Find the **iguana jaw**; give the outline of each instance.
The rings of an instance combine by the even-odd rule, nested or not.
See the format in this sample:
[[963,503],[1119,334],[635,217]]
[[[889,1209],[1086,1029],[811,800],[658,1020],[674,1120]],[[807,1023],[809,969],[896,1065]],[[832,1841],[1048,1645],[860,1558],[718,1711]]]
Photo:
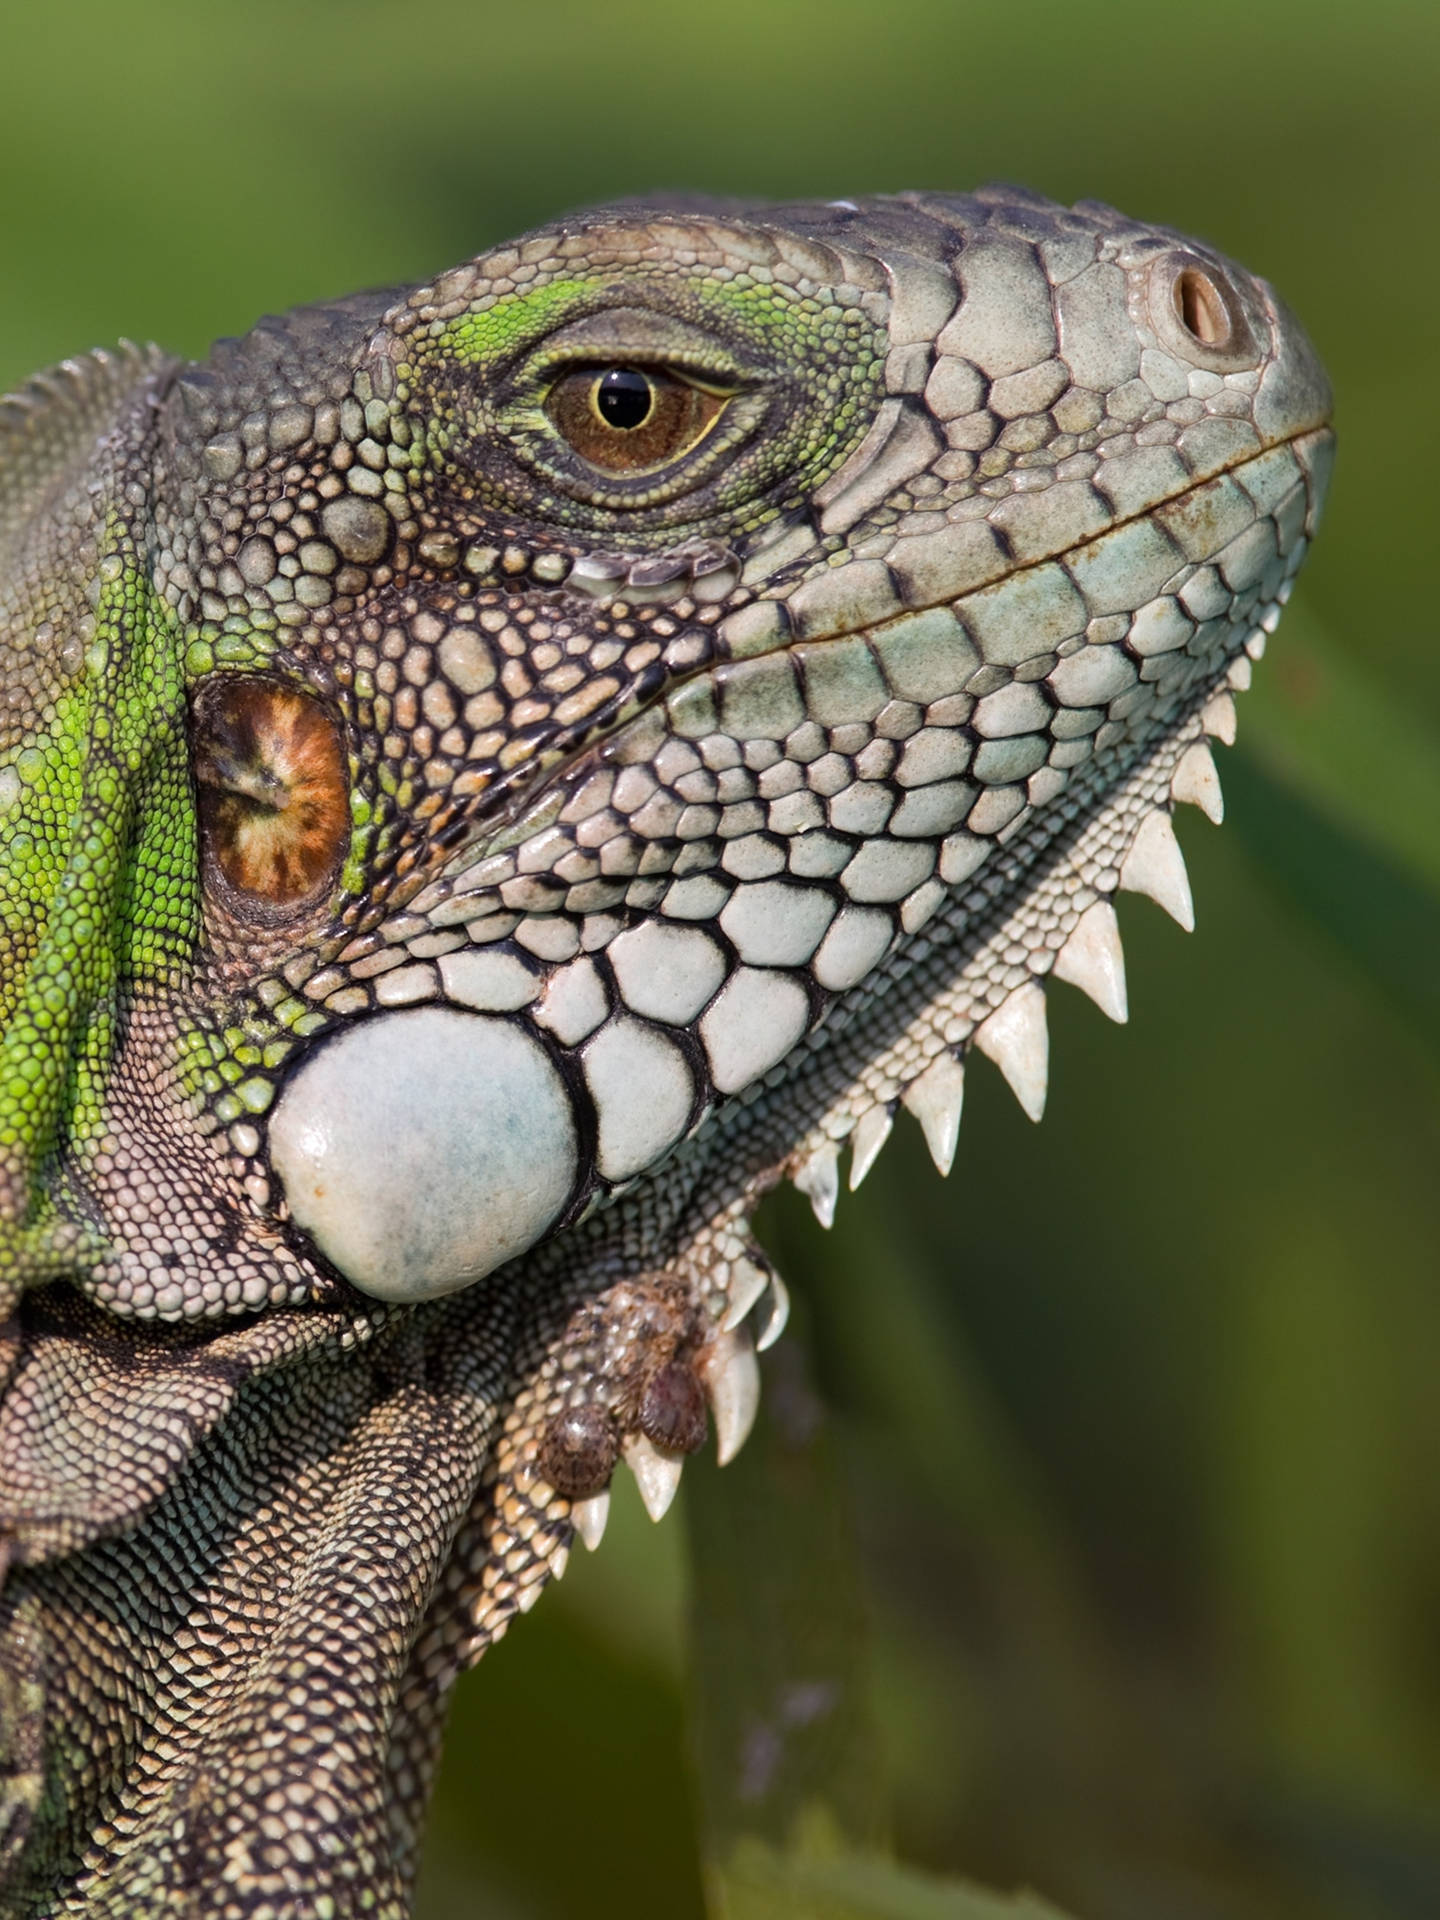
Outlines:
[[[443,877],[471,873],[477,865],[519,846],[554,823],[607,751],[640,716],[682,698],[684,689],[695,686],[714,691],[716,663],[687,668],[678,666],[656,693],[572,743],[559,742],[536,753],[536,773],[491,816],[482,814],[446,864]],[[693,564],[699,559],[715,575],[736,585],[740,562],[723,548],[677,552],[664,585],[637,588],[632,577],[655,562],[595,559],[583,590],[598,603],[629,610],[643,594],[651,605],[695,604]],[[1311,478],[1304,535],[1308,543],[1318,524],[1334,454],[1335,435],[1329,425],[1328,388],[1308,394],[1310,419],[1263,445],[1262,452],[1288,447],[1295,455],[1298,468]],[[720,663],[789,652],[797,642],[788,635],[756,645],[753,635],[758,615],[770,619],[769,608],[786,603],[784,593],[746,601],[739,616],[721,623],[717,637]],[[1257,454],[1221,466],[1108,528],[1111,534],[1214,495],[1208,483],[1244,475]],[[1024,572],[1051,562],[1068,567],[1086,542],[1039,552],[1014,572]],[[857,621],[816,637],[837,641],[863,637],[875,630]],[[940,613],[952,599],[915,601],[901,615]],[[406,904],[431,892],[418,880],[397,897]],[[752,582],[759,588],[768,580],[766,567],[752,563]],[[781,542],[789,530],[783,526],[768,537]],[[1291,569],[1291,578],[1303,557],[1303,549]]]
[[[863,851],[828,872],[828,889],[730,868],[739,885],[710,909],[734,959],[700,926],[647,935],[659,966],[698,969],[694,1006],[652,1002],[625,966],[633,936],[616,937],[610,962],[627,1015],[692,1022],[697,1048],[685,1057],[634,1024],[617,1030],[615,1069],[591,1037],[607,1003],[573,1036],[561,1029],[558,1073],[550,1049],[521,1038],[504,1010],[558,993],[553,983],[531,996],[523,969],[441,959],[439,998],[474,1011],[386,1013],[317,1052],[282,1100],[271,1130],[272,1150],[295,1216],[353,1282],[383,1297],[413,1298],[467,1284],[616,1192],[695,1132],[726,1094],[746,1094],[805,1033],[822,1052],[835,1011],[861,1009],[908,964],[907,945],[939,913],[959,932],[988,920],[995,860],[1008,845],[1043,863],[1052,838],[1072,835],[1077,813],[1093,813],[1102,837],[1118,817],[1105,792],[1129,757],[1181,755],[1196,745],[1187,716],[1217,691],[1254,607],[1278,605],[1318,514],[1328,433],[1323,429],[1270,448],[1087,543],[936,608],[773,651],[686,681],[599,749],[600,763],[641,765],[678,750],[698,765],[739,688],[746,717],[729,728],[759,740],[811,724],[825,690],[825,661],[846,653],[879,666],[922,737],[981,773],[981,786],[940,779],[903,792],[902,808],[939,804],[943,815],[909,838],[893,812],[889,860],[916,868],[901,890]],[[503,836],[510,849],[452,866],[460,896],[477,868],[496,910],[526,871],[542,876],[574,856],[586,821],[605,815],[590,758],[581,773],[557,779]],[[1035,1117],[1044,1098],[1033,999],[1028,1022],[999,1009],[991,980],[969,1018],[953,1013],[949,1046],[973,1033],[1009,1067]],[[979,676],[967,635],[1026,656],[1087,620],[1103,632],[1052,664],[1044,684],[1004,676],[1001,689],[963,693]],[[1173,901],[1183,897],[1183,864],[1155,826],[1130,870]],[[873,731],[882,691],[824,719],[868,733],[904,781],[907,749]],[[568,1106],[575,1077],[600,1113],[596,1171],[565,1186],[593,1106]],[[1024,699],[1056,724],[1077,716],[1084,725],[1052,742],[1026,728]],[[607,1100],[644,1108],[606,1158]],[[959,759],[947,727],[967,720],[979,743]],[[390,1090],[393,1110],[376,1118],[364,1092],[381,1080]],[[813,1185],[829,1150],[815,1142],[799,1156]],[[1071,926],[1106,891],[1080,881]],[[1037,884],[1011,856],[1007,899]],[[411,904],[420,913],[457,895],[435,887]],[[594,962],[581,958],[570,971],[595,996]],[[460,1083],[439,1101],[434,1088],[463,1057]],[[1111,734],[1103,761],[1091,754],[1090,737],[1101,723]],[[752,1027],[773,1006],[781,1023],[773,1040]],[[950,990],[959,1006],[968,977],[962,960]],[[1041,942],[1035,970],[1048,970],[1056,951]],[[1080,943],[1093,942],[1104,916],[1091,915]],[[1194,753],[1187,777],[1213,782]],[[909,1087],[909,1075],[877,1104],[887,1106]],[[521,1179],[522,1165],[545,1169],[545,1179]],[[735,1013],[725,1000],[753,980]],[[828,1124],[855,1124],[843,1107]],[[1080,966],[1078,946],[1061,969]]]
[[[1176,803],[1194,804],[1218,821],[1221,796],[1208,741],[1234,742],[1234,693],[1245,689],[1291,587],[1293,564],[1270,599],[1236,624],[1234,647],[1169,728],[1155,731],[1128,755],[1125,774],[1093,811],[1076,804],[1064,820],[1039,816],[997,852],[973,886],[950,895],[917,937],[897,945],[844,1005],[842,1017],[817,1030],[789,1062],[784,1081],[725,1107],[702,1136],[675,1154],[669,1176],[677,1217],[651,1255],[698,1290],[715,1330],[695,1362],[710,1404],[721,1462],[741,1446],[755,1411],[759,1382],[754,1356],[780,1336],[788,1313],[787,1289],[750,1233],[748,1215],[762,1193],[787,1175],[808,1195],[823,1226],[832,1224],[841,1186],[841,1151],[850,1146],[849,1186],[858,1187],[887,1139],[901,1104],[918,1120],[940,1173],[950,1171],[960,1123],[967,1055],[974,1046],[994,1059],[1032,1119],[1042,1116],[1047,1082],[1046,990],[1051,975],[1085,991],[1111,1019],[1127,1017],[1124,965],[1113,902],[1120,891],[1145,893],[1187,928],[1194,926],[1189,886],[1170,816]],[[678,1488],[684,1456],[632,1432],[621,1448],[652,1517],[662,1516]],[[636,1202],[624,1198],[611,1221],[596,1219],[569,1241],[571,1257],[600,1272],[637,1231]],[[1300,447],[1308,474],[1306,523],[1312,532],[1323,497],[1330,435],[1320,429]],[[572,1500],[571,1521],[586,1545],[598,1545],[608,1512],[608,1492]],[[498,1598],[480,1614],[484,1636],[502,1630],[512,1605]],[[543,1492],[545,1416],[536,1408],[525,1425],[542,1440],[538,1477]],[[554,1394],[567,1377],[563,1342],[556,1343]],[[539,1256],[540,1271],[557,1271],[547,1248]],[[586,1391],[605,1393],[593,1374]],[[549,1570],[563,1572],[563,1550]]]

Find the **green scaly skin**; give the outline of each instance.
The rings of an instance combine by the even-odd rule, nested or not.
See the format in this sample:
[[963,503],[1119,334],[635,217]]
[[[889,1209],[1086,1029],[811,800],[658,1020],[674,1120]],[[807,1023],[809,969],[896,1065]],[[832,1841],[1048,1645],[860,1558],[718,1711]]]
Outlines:
[[[1204,247],[1098,207],[1000,189],[785,208],[633,207],[577,215],[434,281],[267,321],[196,367],[130,348],[63,365],[0,408],[0,1367],[0,1609],[0,1911],[7,1915],[403,1916],[450,1684],[603,1526],[611,1473],[626,1462],[657,1518],[711,1418],[723,1459],[741,1444],[786,1296],[746,1225],[757,1196],[788,1175],[830,1216],[845,1142],[855,1185],[904,1104],[948,1169],[969,1049],[989,1053],[1037,1119],[1046,1085],[1045,986],[1053,975],[1125,1017],[1114,893],[1142,890],[1189,922],[1173,803],[1220,807],[1208,736],[1222,737],[1316,524],[1331,453],[1328,387],[1301,332],[1266,286]],[[700,425],[617,464],[608,450],[642,429],[563,409],[609,368]]]

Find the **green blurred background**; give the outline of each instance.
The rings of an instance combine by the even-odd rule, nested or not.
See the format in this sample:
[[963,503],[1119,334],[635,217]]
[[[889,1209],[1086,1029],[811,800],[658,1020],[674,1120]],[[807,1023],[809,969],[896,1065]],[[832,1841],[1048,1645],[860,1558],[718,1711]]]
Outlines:
[[[703,1870],[750,1830],[807,1851],[892,1848],[914,1875],[770,1895],[714,1868],[713,1912],[979,1914],[942,1875],[1033,1887],[1084,1920],[1404,1920],[1440,1914],[1440,1295],[1440,1118],[1440,669],[1435,612],[1440,14],[1433,0],[1210,0],[1204,8],[1074,0],[693,0],[491,6],[472,0],[53,1],[7,12],[0,30],[0,390],[43,363],[124,334],[195,353],[268,309],[438,270],[569,205],[658,186],[784,197],[1014,178],[1062,198],[1099,197],[1207,237],[1275,281],[1307,321],[1336,382],[1342,451],[1329,520],[1222,766],[1231,818],[1219,836],[1195,813],[1180,823],[1200,916],[1188,940],[1144,900],[1122,906],[1133,1015],[1119,1031],[1066,988],[1052,994],[1052,1103],[1037,1132],[986,1065],[975,1068],[955,1173],[942,1185],[907,1120],[827,1239],[792,1193],[767,1203],[760,1226],[797,1292],[795,1332],[770,1359],[770,1425],[726,1476],[692,1466],[680,1513],[655,1529],[620,1495],[610,1535],[460,1688],[421,1891],[424,1920],[701,1915]],[[846,1704],[823,1741],[824,1689],[766,1713],[776,1648],[829,1660]],[[772,1806],[747,1772],[766,1726],[774,1735]]]

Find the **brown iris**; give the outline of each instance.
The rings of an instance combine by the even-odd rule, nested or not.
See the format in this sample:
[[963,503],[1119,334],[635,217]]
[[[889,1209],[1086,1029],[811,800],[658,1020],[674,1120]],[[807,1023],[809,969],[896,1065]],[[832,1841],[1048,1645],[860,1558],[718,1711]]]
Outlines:
[[319,892],[333,877],[348,845],[350,825],[346,763],[340,728],[319,699],[293,686],[258,676],[237,675],[211,681],[197,697],[194,712],[193,762],[206,863],[224,879],[235,903],[268,912],[293,908]]
[[578,369],[559,378],[546,401],[547,412],[564,438],[582,459],[607,473],[632,474],[662,466],[699,443],[723,411],[728,397],[661,369],[615,366]]

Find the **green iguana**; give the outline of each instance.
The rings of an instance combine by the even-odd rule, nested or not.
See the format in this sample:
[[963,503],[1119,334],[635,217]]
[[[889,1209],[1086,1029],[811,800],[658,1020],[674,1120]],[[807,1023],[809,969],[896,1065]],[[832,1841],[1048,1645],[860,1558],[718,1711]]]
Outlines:
[[994,1059],[1033,1118],[1046,1098],[1046,989],[1055,977],[1126,1017],[1114,892],[1129,887],[1192,922],[1172,803],[1221,811],[1213,758],[1315,527],[1332,453],[1329,388],[1304,335],[1268,287],[1205,247],[1107,209],[1001,189],[772,207],[677,201],[579,213],[434,280],[267,319],[196,366],[128,346],[62,364],[0,409],[0,1286],[0,1532],[8,1565],[0,1622],[0,1912],[8,1916],[402,1916],[451,1683],[605,1524],[610,1477],[625,1462],[657,1518],[711,1421],[722,1460],[741,1446],[787,1295],[746,1226],[759,1194],[788,1175],[830,1219],[844,1146],[854,1187],[905,1106],[948,1169],[970,1047]]

